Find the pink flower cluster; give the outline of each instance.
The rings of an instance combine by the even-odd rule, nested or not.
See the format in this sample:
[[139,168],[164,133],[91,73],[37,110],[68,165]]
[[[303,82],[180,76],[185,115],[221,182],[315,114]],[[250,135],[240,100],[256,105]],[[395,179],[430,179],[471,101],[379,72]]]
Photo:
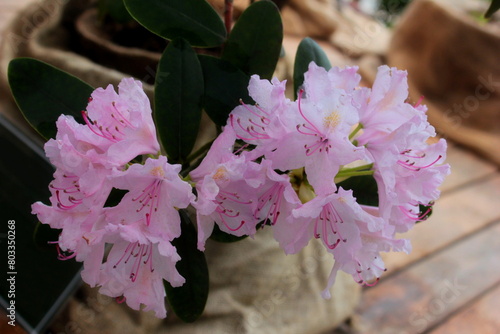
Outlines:
[[[119,94],[111,86],[93,91],[86,111],[82,112],[86,125],[78,124],[73,117],[61,115],[57,122],[57,137],[46,142],[45,151],[51,162],[57,167],[51,186],[51,207],[38,202],[31,207],[41,222],[62,230],[57,245],[61,259],[75,258],[84,263],[82,278],[92,286],[100,286],[100,292],[113,297],[124,297],[129,306],[138,310],[141,303],[146,306],[145,310],[155,310],[157,317],[166,317],[163,279],[178,287],[184,283],[184,278],[176,271],[175,264],[180,258],[171,242],[181,234],[179,213],[176,208],[186,208],[193,200],[192,187],[179,177],[181,165],[170,165],[165,157],[147,158],[144,163],[130,163],[139,155],[157,155],[160,149],[155,130],[149,99],[145,94],[139,81],[124,79],[119,85]],[[117,206],[104,207],[113,187],[127,192]],[[111,248],[103,264],[106,245]]]
[[[256,105],[240,105],[232,111],[226,125],[199,166],[190,173],[191,184],[178,177],[182,166],[171,164],[161,155],[148,100],[137,80],[125,79],[120,83],[118,95],[111,87],[95,90],[83,116],[86,124],[79,124],[72,117],[61,116],[57,122],[58,134],[45,145],[46,154],[57,168],[51,186],[51,206],[36,202],[32,209],[41,222],[62,230],[57,244],[62,259],[74,257],[84,262],[83,279],[92,286],[100,286],[100,292],[113,297],[124,297],[131,308],[153,310],[159,318],[165,316],[163,279],[173,286],[181,286],[185,282],[174,266],[180,258],[171,242],[181,234],[178,209],[192,205],[196,210],[199,249],[203,250],[216,224],[224,232],[237,236],[254,235],[260,227],[272,228],[275,238],[287,254],[297,253],[313,238],[319,239],[336,260],[323,296],[327,299],[338,269],[350,274],[359,284],[373,285],[386,269],[379,252],[411,251],[408,240],[396,239],[396,233],[405,232],[429,214],[421,207],[431,207],[439,195],[438,187],[449,172],[449,166],[444,164],[446,147],[444,139],[429,145],[426,140],[435,135],[434,129],[427,121],[424,107],[407,104],[408,90],[405,72],[381,66],[372,89],[359,87],[360,79],[356,67],[324,69],[311,62],[296,102],[285,97],[285,82],[261,80],[257,75],[250,79],[249,92]],[[372,175],[378,187],[378,207],[359,204],[352,191],[338,185],[341,180],[364,175]],[[127,191],[119,203],[110,207],[106,203],[113,188]],[[141,162],[136,159],[143,155],[151,156]],[[106,245],[112,245],[105,259]]]
[[[380,67],[372,89],[359,87],[360,79],[356,67],[324,69],[311,62],[296,102],[285,97],[285,82],[261,80],[256,75],[250,79],[249,92],[256,105],[243,104],[234,109],[222,134],[217,138],[205,160],[191,175],[199,195],[196,202],[199,236],[199,249],[203,248],[215,222],[222,231],[236,235],[254,235],[258,226],[265,224],[272,225],[275,238],[287,254],[297,253],[313,238],[319,239],[336,260],[327,287],[322,294],[327,299],[338,269],[351,274],[359,284],[373,285],[386,269],[379,252],[398,251],[410,252],[410,241],[396,238],[396,233],[408,231],[416,222],[425,218],[430,212],[421,212],[420,207],[431,207],[439,195],[438,187],[449,172],[449,165],[444,165],[446,142],[442,139],[430,146],[425,142],[435,135],[434,128],[428,123],[423,106],[413,106],[406,102],[408,95],[406,72],[384,66]],[[359,204],[351,191],[338,186],[339,180],[363,175],[373,175],[378,187],[379,206],[373,207]]]

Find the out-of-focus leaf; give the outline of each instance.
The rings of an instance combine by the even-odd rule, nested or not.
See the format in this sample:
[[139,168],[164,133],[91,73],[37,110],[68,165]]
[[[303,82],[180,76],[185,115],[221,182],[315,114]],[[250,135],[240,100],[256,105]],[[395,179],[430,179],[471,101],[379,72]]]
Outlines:
[[257,74],[262,78],[271,79],[281,52],[283,33],[281,17],[278,9],[274,3],[270,1],[258,1],[247,8],[238,19],[229,36],[223,52],[222,59],[229,61],[248,75]]
[[203,102],[205,110],[214,123],[220,126],[226,125],[229,113],[240,104],[240,100],[247,104],[253,102],[248,93],[249,76],[228,62],[214,57],[201,55],[200,54],[199,59],[202,67],[204,80],[205,93]]

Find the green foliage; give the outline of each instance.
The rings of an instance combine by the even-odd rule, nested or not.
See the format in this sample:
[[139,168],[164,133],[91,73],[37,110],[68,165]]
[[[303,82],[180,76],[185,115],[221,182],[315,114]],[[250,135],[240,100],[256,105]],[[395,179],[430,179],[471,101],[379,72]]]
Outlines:
[[226,125],[229,113],[240,103],[240,99],[245,103],[252,103],[252,99],[248,96],[248,90],[249,76],[244,73],[230,63],[221,59],[209,56],[201,55],[199,57],[203,72],[205,89],[204,100],[204,108],[209,116],[217,125],[222,126]]
[[164,283],[169,303],[172,308],[178,317],[186,322],[193,322],[201,315],[205,307],[208,296],[209,282],[208,268],[204,254],[197,249],[197,233],[186,211],[180,210],[181,224],[181,236],[173,240],[172,244],[176,247],[178,253],[181,258],[176,267],[180,274],[185,278],[186,282],[180,287],[173,288],[166,280]]
[[358,203],[362,205],[377,206],[379,205],[378,191],[378,187],[376,181],[372,175],[361,176],[351,177],[337,184],[338,187],[341,187],[346,190],[353,190],[353,195],[357,200]]
[[183,38],[192,45],[198,47],[214,47],[222,45],[226,38],[226,32],[224,24],[213,8],[204,0],[124,0],[125,5],[130,14],[141,24],[146,28],[156,34],[166,39],[171,40],[178,38]]
[[331,64],[326,54],[316,42],[312,38],[307,37],[302,40],[298,47],[295,60],[293,77],[295,98],[297,98],[297,93],[299,89],[302,85],[304,81],[304,73],[307,72],[310,62],[313,61],[318,65],[328,70],[331,68]]
[[56,132],[56,121],[61,114],[74,116],[77,121],[84,122],[80,112],[85,109],[89,98],[94,89],[90,85],[71,75],[39,60],[28,58],[18,58],[11,61],[8,68],[8,78],[12,93],[18,105],[24,116],[31,126],[42,135],[45,139],[55,138]]
[[179,39],[173,41],[168,45],[159,62],[155,87],[154,119],[163,146],[169,158],[172,163],[184,162],[194,146],[197,136],[201,119],[202,105],[202,99],[204,92],[203,76],[201,66],[196,53],[185,40]]
[[282,23],[280,14],[275,4],[269,1],[260,1],[254,3],[245,10],[238,20],[229,36],[222,55],[222,59],[228,61],[240,69],[248,75],[258,74],[261,78],[270,79],[273,74],[281,52],[283,35]]

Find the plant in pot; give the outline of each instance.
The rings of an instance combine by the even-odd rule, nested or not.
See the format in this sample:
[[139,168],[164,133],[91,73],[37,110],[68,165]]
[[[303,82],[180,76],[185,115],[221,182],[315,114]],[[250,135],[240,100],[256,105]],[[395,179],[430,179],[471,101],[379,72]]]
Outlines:
[[[436,189],[450,169],[445,163],[446,141],[428,145],[425,141],[436,133],[426,119],[425,106],[407,104],[406,72],[381,66],[372,89],[359,87],[360,78],[355,67],[332,68],[324,52],[308,37],[299,45],[294,66],[293,97],[285,96],[287,82],[272,78],[281,50],[282,26],[278,8],[270,1],[256,1],[243,12],[233,27],[225,24],[206,1],[124,0],[127,10],[139,23],[168,42],[155,70],[154,99],[151,104],[140,81],[130,78],[121,79],[117,93],[112,85],[97,89],[59,69],[30,58],[14,59],[9,66],[9,83],[16,101],[29,123],[46,139],[45,152],[56,170],[49,186],[50,200],[39,199],[31,208],[41,223],[58,230],[58,236],[50,241],[62,260],[83,262],[82,278],[86,283],[134,310],[150,311],[149,316],[168,320],[154,324],[157,331],[204,333],[208,330],[232,333],[321,333],[337,325],[352,313],[359,296],[359,286],[374,286],[386,269],[379,252],[410,251],[409,241],[395,237],[429,216],[440,191]],[[76,326],[87,333],[102,332],[102,326],[119,325],[125,321],[113,316],[109,322],[77,322]],[[215,138],[204,139],[198,146],[202,112],[206,112],[216,128]],[[198,49],[214,49],[210,56]],[[233,1],[226,1],[229,13]]]

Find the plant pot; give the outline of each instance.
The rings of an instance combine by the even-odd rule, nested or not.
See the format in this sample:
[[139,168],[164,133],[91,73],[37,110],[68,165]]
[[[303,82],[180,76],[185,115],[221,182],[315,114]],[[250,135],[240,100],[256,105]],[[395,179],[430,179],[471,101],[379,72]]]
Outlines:
[[500,52],[500,24],[497,17],[487,24],[480,24],[470,16],[472,11],[482,13],[486,12],[486,1],[480,9],[468,6],[479,4],[475,1],[456,1],[419,0],[411,3],[402,17],[395,31],[388,54],[388,62],[393,66],[408,70],[409,74],[410,97],[416,102],[422,95],[429,109],[428,114],[430,121],[441,135],[471,148],[500,165],[500,89],[500,63],[498,59]]

